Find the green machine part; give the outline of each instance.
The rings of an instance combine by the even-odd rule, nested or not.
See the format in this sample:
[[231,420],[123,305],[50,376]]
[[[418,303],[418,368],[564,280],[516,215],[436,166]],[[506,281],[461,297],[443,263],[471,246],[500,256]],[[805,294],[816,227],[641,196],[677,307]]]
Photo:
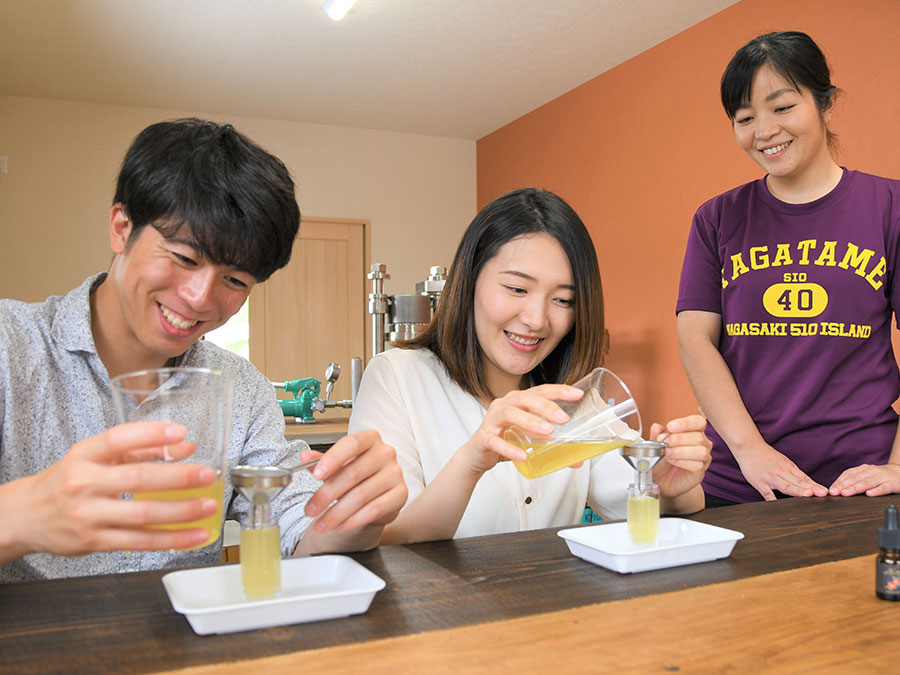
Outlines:
[[321,380],[310,377],[284,382],[284,391],[294,394],[292,399],[278,399],[284,415],[299,418],[307,422],[313,420],[313,409],[314,403],[321,390]]

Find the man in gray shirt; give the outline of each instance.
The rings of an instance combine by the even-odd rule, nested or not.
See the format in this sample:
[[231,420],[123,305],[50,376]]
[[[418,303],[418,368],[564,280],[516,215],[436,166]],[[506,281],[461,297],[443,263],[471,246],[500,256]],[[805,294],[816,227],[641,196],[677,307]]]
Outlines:
[[[215,368],[235,376],[229,464],[291,464],[313,455],[306,445],[285,442],[283,418],[269,381],[245,360],[199,338],[227,321],[244,304],[252,286],[288,263],[300,218],[291,178],[284,164],[229,126],[191,119],[153,124],[138,135],[123,161],[108,226],[114,258],[108,273],[94,275],[67,295],[32,304],[0,300],[0,582],[214,563],[221,559],[218,544],[186,551],[208,538],[205,529],[165,530],[149,526],[202,519],[216,510],[215,500],[202,498],[179,501],[123,500],[121,494],[207,486],[217,479],[213,470],[196,465],[142,461],[185,438],[184,427],[152,422],[116,426],[109,380],[125,372],[176,365]],[[394,453],[373,430],[352,434],[331,447],[311,473],[301,472],[273,505],[282,531],[282,551],[285,555],[363,549],[377,545],[383,526],[397,516],[407,494]],[[248,505],[226,481],[225,500],[230,517],[242,518]]]

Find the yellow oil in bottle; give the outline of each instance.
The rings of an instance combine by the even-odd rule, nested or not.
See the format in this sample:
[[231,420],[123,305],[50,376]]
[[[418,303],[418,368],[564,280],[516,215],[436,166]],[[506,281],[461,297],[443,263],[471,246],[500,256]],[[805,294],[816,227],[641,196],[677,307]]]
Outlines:
[[657,496],[643,495],[629,495],[627,503],[627,525],[629,534],[633,542],[646,544],[653,543],[657,540],[659,529],[659,500]]
[[213,514],[203,519],[187,522],[163,524],[152,526],[153,529],[176,530],[200,528],[205,529],[210,533],[208,539],[194,548],[200,548],[215,542],[220,536],[223,520],[222,516],[224,487],[224,479],[221,477],[212,484],[206,487],[187,489],[156,491],[132,494],[134,499],[168,500],[180,500],[200,498],[210,498],[217,501],[217,509]]
[[244,593],[249,600],[272,596],[279,591],[281,582],[280,570],[281,566],[280,531],[277,526],[261,528],[242,528],[240,540],[240,554],[241,576]]
[[525,443],[523,439],[516,440],[510,436],[506,436],[508,441],[528,452],[529,456],[527,460],[520,462],[514,462],[515,466],[524,477],[528,479],[539,477],[608,452],[626,445],[629,441],[624,439],[602,440],[550,440]]

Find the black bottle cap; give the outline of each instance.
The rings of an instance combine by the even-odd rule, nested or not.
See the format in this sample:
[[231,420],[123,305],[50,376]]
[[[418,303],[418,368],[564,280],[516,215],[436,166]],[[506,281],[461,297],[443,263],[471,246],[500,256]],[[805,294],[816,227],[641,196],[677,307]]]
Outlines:
[[884,549],[900,550],[900,523],[898,523],[898,510],[896,506],[892,505],[885,506],[884,519],[884,527],[879,528],[878,537],[878,547]]

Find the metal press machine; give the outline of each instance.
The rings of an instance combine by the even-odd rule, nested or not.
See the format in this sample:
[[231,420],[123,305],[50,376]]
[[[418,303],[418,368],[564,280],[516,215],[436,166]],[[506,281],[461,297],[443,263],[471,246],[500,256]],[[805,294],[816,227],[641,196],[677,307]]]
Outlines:
[[[430,266],[427,278],[416,284],[416,294],[384,294],[384,281],[391,278],[384,263],[373,263],[366,278],[372,281],[372,291],[368,296],[368,313],[372,318],[372,356],[385,350],[387,344],[415,337],[430,323],[437,306],[446,281],[446,266]],[[294,418],[294,422],[300,424],[316,424],[315,413],[321,413],[330,408],[352,408],[362,376],[363,366],[361,357],[354,357],[351,362],[351,399],[331,401],[330,396],[341,371],[340,364],[331,362],[325,372],[325,397],[320,396],[322,381],[312,376],[283,382],[272,382],[273,386],[292,394],[292,398],[278,401],[286,418]]]

